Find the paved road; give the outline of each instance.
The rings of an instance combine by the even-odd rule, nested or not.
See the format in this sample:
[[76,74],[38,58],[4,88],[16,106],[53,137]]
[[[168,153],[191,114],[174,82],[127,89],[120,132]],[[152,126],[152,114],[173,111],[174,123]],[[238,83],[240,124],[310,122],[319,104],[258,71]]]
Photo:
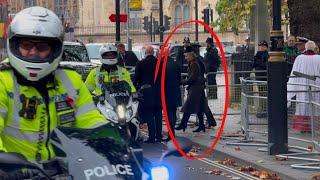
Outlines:
[[[165,159],[164,162],[170,169],[172,180],[182,180],[180,179],[189,180],[209,180],[213,179],[217,180],[244,179],[254,179],[249,177],[247,178],[242,176],[238,174],[236,176],[237,171],[232,173],[217,163],[213,161],[208,159],[196,160],[188,160],[182,157],[176,157],[172,156]],[[156,144],[143,144],[144,154],[145,157],[154,163],[157,163],[159,158],[164,151],[165,153],[166,145],[158,143]],[[214,170],[222,170],[223,175],[215,175],[206,173],[206,171],[211,171]]]

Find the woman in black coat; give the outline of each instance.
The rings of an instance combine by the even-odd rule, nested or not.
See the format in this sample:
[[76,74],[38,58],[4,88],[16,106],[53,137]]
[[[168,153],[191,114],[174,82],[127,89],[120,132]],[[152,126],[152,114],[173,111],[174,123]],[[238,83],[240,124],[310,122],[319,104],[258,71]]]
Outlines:
[[181,123],[176,129],[177,130],[181,130],[181,128],[184,132],[186,127],[187,127],[187,123],[189,119],[191,114],[197,114],[197,115],[199,119],[199,127],[195,130],[192,132],[198,132],[202,131],[205,132],[205,127],[204,123],[203,116],[204,111],[207,106],[206,102],[207,103],[205,95],[204,86],[204,78],[202,75],[201,71],[200,66],[197,60],[197,56],[193,51],[192,47],[190,46],[186,48],[185,56],[188,62],[188,79],[183,81],[182,82],[183,85],[188,85],[188,96],[184,105],[183,106],[181,111],[184,113],[182,118]]

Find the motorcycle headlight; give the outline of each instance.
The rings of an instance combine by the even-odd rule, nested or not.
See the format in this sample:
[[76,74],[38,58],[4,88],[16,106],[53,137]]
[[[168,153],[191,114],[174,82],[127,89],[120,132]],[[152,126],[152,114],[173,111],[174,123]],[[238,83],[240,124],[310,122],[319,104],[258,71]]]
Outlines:
[[126,114],[126,111],[124,106],[121,105],[117,106],[116,110],[119,118],[120,119],[124,119]]
[[158,167],[153,167],[151,170],[151,179],[154,180],[169,180],[169,171],[167,167],[163,166],[156,166]]

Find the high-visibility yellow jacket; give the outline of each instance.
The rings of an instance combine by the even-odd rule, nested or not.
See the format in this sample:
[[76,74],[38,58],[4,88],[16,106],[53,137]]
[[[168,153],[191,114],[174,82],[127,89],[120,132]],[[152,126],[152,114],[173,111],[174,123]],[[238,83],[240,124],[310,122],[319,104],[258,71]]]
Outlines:
[[[10,68],[1,68],[0,73],[0,150],[8,152],[16,152],[22,154],[29,160],[49,160],[55,156],[49,137],[53,129],[58,126],[69,126],[83,128],[93,128],[108,123],[108,122],[99,112],[93,102],[91,95],[82,80],[80,75],[73,70],[58,68],[54,73],[55,83],[47,84],[49,101],[47,105],[38,90],[31,86],[27,86],[18,84],[17,79],[12,69],[8,66]],[[29,108],[34,110],[34,116],[28,116],[25,110]],[[34,107],[31,100],[37,104]]]
[[133,84],[129,73],[126,68],[119,66],[117,66],[117,69],[119,69],[115,71],[111,71],[109,74],[107,71],[101,70],[101,67],[97,67],[91,70],[85,82],[86,86],[88,87],[89,91],[96,95],[100,95],[102,94],[101,89],[101,87],[103,83],[112,82],[113,78],[114,79],[121,81],[125,81],[129,84],[131,89],[131,93],[137,92]]

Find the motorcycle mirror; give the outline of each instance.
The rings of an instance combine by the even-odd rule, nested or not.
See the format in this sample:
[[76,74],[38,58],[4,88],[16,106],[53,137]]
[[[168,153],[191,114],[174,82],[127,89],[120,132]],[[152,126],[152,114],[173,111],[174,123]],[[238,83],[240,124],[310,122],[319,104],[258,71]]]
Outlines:
[[50,177],[41,169],[35,164],[32,163],[28,161],[25,157],[20,154],[12,152],[0,152],[0,166],[7,168],[11,170],[17,170],[23,168],[36,169],[42,172],[47,178],[48,179],[50,179]]
[[[192,148],[192,141],[190,139],[183,137],[176,137],[176,139],[179,145],[184,152],[188,153]],[[163,158],[170,156],[182,156],[178,150],[176,148],[172,140],[167,143],[168,150],[164,153],[160,159],[161,162]]]

